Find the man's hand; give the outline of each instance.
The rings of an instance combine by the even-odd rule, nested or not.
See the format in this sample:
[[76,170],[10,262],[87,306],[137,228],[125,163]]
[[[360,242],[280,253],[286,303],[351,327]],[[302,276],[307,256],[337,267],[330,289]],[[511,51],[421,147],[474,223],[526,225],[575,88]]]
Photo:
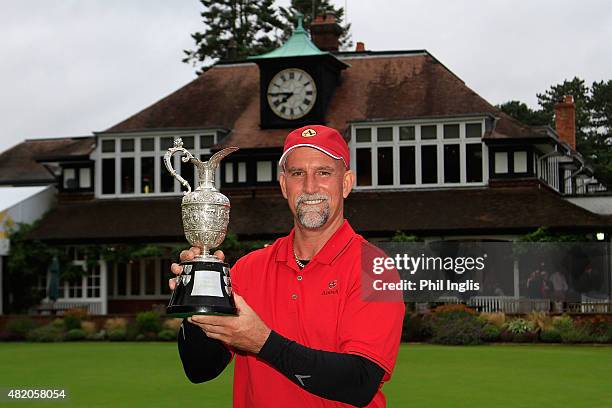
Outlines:
[[267,339],[271,331],[242,297],[234,293],[234,297],[238,312],[238,316],[218,316],[196,315],[192,316],[188,320],[202,329],[209,338],[218,339],[235,348],[252,353],[256,354],[260,351]]
[[[196,247],[192,247],[188,250],[183,250],[180,254],[180,262],[193,260],[196,256],[200,255],[200,248]],[[172,263],[170,268],[172,273],[177,276],[182,273],[183,267],[176,263]],[[176,278],[169,279],[169,284],[170,290],[174,290],[176,286]],[[214,254],[216,256],[222,261],[223,261],[225,257],[223,252],[221,250],[217,250]]]

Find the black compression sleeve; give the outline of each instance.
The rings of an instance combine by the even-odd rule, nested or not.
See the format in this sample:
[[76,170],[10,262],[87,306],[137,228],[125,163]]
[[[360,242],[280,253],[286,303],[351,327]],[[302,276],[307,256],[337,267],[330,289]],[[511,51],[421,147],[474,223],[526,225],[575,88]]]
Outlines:
[[306,347],[288,339],[272,331],[258,355],[259,358],[267,362],[293,382],[305,390],[315,395],[328,399],[362,407],[367,405],[375,395],[385,372],[380,366],[366,358],[356,355],[318,350]]
[[190,323],[184,319],[178,334],[178,349],[185,373],[189,380],[194,383],[201,383],[216,378],[225,368],[231,360],[231,352],[218,340],[208,338],[204,332],[197,326]]

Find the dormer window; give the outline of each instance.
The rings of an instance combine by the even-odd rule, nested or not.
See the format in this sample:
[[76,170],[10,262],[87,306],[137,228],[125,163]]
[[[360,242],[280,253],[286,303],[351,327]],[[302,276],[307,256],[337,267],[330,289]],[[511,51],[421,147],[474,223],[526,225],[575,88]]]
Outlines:
[[357,177],[357,188],[389,188],[485,185],[487,170],[485,162],[487,156],[483,154],[486,148],[481,140],[485,122],[481,119],[476,120],[460,120],[437,123],[415,122],[371,125],[354,125],[350,146],[353,159],[352,165]]
[[67,164],[63,166],[61,180],[61,191],[88,191],[92,189],[92,169],[90,165],[80,164],[75,164]]
[[[183,146],[195,156],[205,160],[209,159],[211,152],[210,148],[218,142],[217,131],[213,132],[192,133],[180,132],[170,135],[166,132],[156,135],[147,134],[113,135],[107,135],[101,136],[96,156],[96,164],[99,176],[98,181],[97,195],[101,197],[128,197],[144,195],[173,195],[181,193],[181,187],[166,169],[163,158],[168,148],[173,147],[175,137],[181,137],[183,141]],[[193,164],[183,162],[178,154],[173,157],[173,166],[194,189],[197,181],[197,173]]]

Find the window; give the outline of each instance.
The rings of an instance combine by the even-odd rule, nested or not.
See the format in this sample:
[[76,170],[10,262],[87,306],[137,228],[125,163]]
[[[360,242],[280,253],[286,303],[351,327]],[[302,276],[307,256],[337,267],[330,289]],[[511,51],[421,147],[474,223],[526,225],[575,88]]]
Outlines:
[[400,146],[400,184],[416,184],[416,173],[415,169],[416,165],[415,158],[415,146]]
[[[187,134],[180,132],[174,136],[148,135],[112,138],[108,136],[103,137],[100,141],[99,153],[100,157],[96,163],[99,185],[96,189],[96,194],[102,196],[169,195],[179,194],[183,189],[166,168],[163,158],[168,148],[173,147],[175,138],[181,137],[184,146],[195,158],[210,154],[210,147],[217,142],[217,133],[195,134]],[[173,168],[194,188],[197,180],[196,169],[192,163],[183,163],[179,154],[175,154],[171,159]],[[94,173],[88,169],[77,171],[76,178],[79,188],[91,188],[94,184],[91,178]]]
[[214,135],[203,135],[201,136],[200,137],[200,148],[209,148],[215,144],[215,140]]
[[482,169],[483,165],[482,158],[482,144],[466,144],[466,174],[467,182],[482,182],[483,178],[483,173]]
[[135,172],[134,163],[134,158],[121,158],[121,193],[125,194],[134,193],[134,170]]
[[141,157],[141,193],[145,194],[149,194],[154,192],[155,179],[155,161],[154,157]]
[[233,165],[235,165],[231,162],[226,162],[225,165],[225,183],[232,183],[234,182],[233,169]]
[[142,139],[141,140],[141,151],[146,152],[153,152],[155,149],[154,141],[156,141],[152,138],[144,138]]
[[444,131],[443,135],[444,139],[459,139],[460,136],[459,131],[459,125],[457,124],[447,124],[449,125],[444,125],[443,129]]
[[378,185],[393,185],[393,147],[381,147],[377,149],[378,181]]
[[65,168],[63,171],[63,188],[66,189],[76,189],[78,185],[78,182],[76,176],[76,170],[73,168]]
[[508,153],[506,152],[495,152],[494,158],[495,160],[495,173],[498,174],[503,174],[508,173]]
[[356,129],[356,141],[359,142],[371,142],[371,129],[369,128],[362,128],[360,129]]
[[434,125],[430,125],[426,126],[421,126],[421,139],[424,140],[435,140],[437,137],[437,127]]
[[482,127],[481,123],[470,123],[466,124],[466,137],[469,138],[481,138],[482,136]]
[[246,162],[239,162],[238,165],[238,182],[240,183],[244,183],[247,181],[246,170]]
[[89,189],[92,187],[91,178],[91,169],[88,167],[84,167],[79,169],[79,188],[85,189]]
[[444,144],[444,183],[460,183],[460,145],[456,144]]
[[421,147],[421,165],[422,183],[437,183],[437,145],[426,145]]
[[372,184],[371,172],[372,168],[371,157],[371,148],[358,148],[356,151],[357,185],[360,186],[371,186]]
[[157,280],[156,259],[147,259],[140,262],[143,267],[144,279],[144,295],[156,295],[156,278]]
[[525,151],[516,151],[513,153],[514,169],[513,167],[514,173],[527,173],[528,169],[527,168],[527,152]]
[[377,141],[382,142],[393,141],[393,128],[391,127],[379,127],[377,130]]
[[272,161],[258,161],[256,168],[256,182],[270,182],[273,180],[272,169]]
[[115,194],[115,159],[111,158],[103,158],[102,161],[102,194]]
[[356,187],[410,187],[452,185],[465,185],[482,184],[488,177],[488,165],[484,154],[486,149],[481,141],[476,139],[481,137],[482,123],[456,121],[452,123],[431,124],[427,123],[380,125],[375,125],[370,128],[356,127],[349,145],[353,159],[352,166],[356,174]]
[[134,152],[134,139],[121,139],[121,152]]
[[102,149],[101,149],[103,153],[108,153],[115,152],[115,141],[114,139],[112,140],[103,140],[102,143]]
[[146,258],[128,263],[108,264],[108,298],[166,298],[170,293],[168,285],[168,281],[171,277],[170,266],[172,261],[170,259],[150,258]]
[[[188,182],[192,189],[195,189],[195,184],[194,186],[195,178],[195,166],[190,162],[184,162],[180,159],[180,174],[182,178],[183,178]],[[186,187],[182,187],[182,189],[186,190]]]
[[400,126],[399,129],[399,139],[402,140],[415,140],[415,126]]

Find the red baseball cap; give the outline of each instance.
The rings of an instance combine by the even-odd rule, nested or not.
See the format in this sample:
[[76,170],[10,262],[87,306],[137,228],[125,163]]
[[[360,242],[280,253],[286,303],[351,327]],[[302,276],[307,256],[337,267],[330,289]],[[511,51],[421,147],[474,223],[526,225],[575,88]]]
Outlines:
[[345,140],[337,130],[323,125],[310,125],[294,130],[288,134],[284,144],[284,150],[279,162],[282,167],[290,151],[299,147],[310,147],[318,150],[337,160],[342,160],[346,168],[350,169],[350,155],[348,146]]

